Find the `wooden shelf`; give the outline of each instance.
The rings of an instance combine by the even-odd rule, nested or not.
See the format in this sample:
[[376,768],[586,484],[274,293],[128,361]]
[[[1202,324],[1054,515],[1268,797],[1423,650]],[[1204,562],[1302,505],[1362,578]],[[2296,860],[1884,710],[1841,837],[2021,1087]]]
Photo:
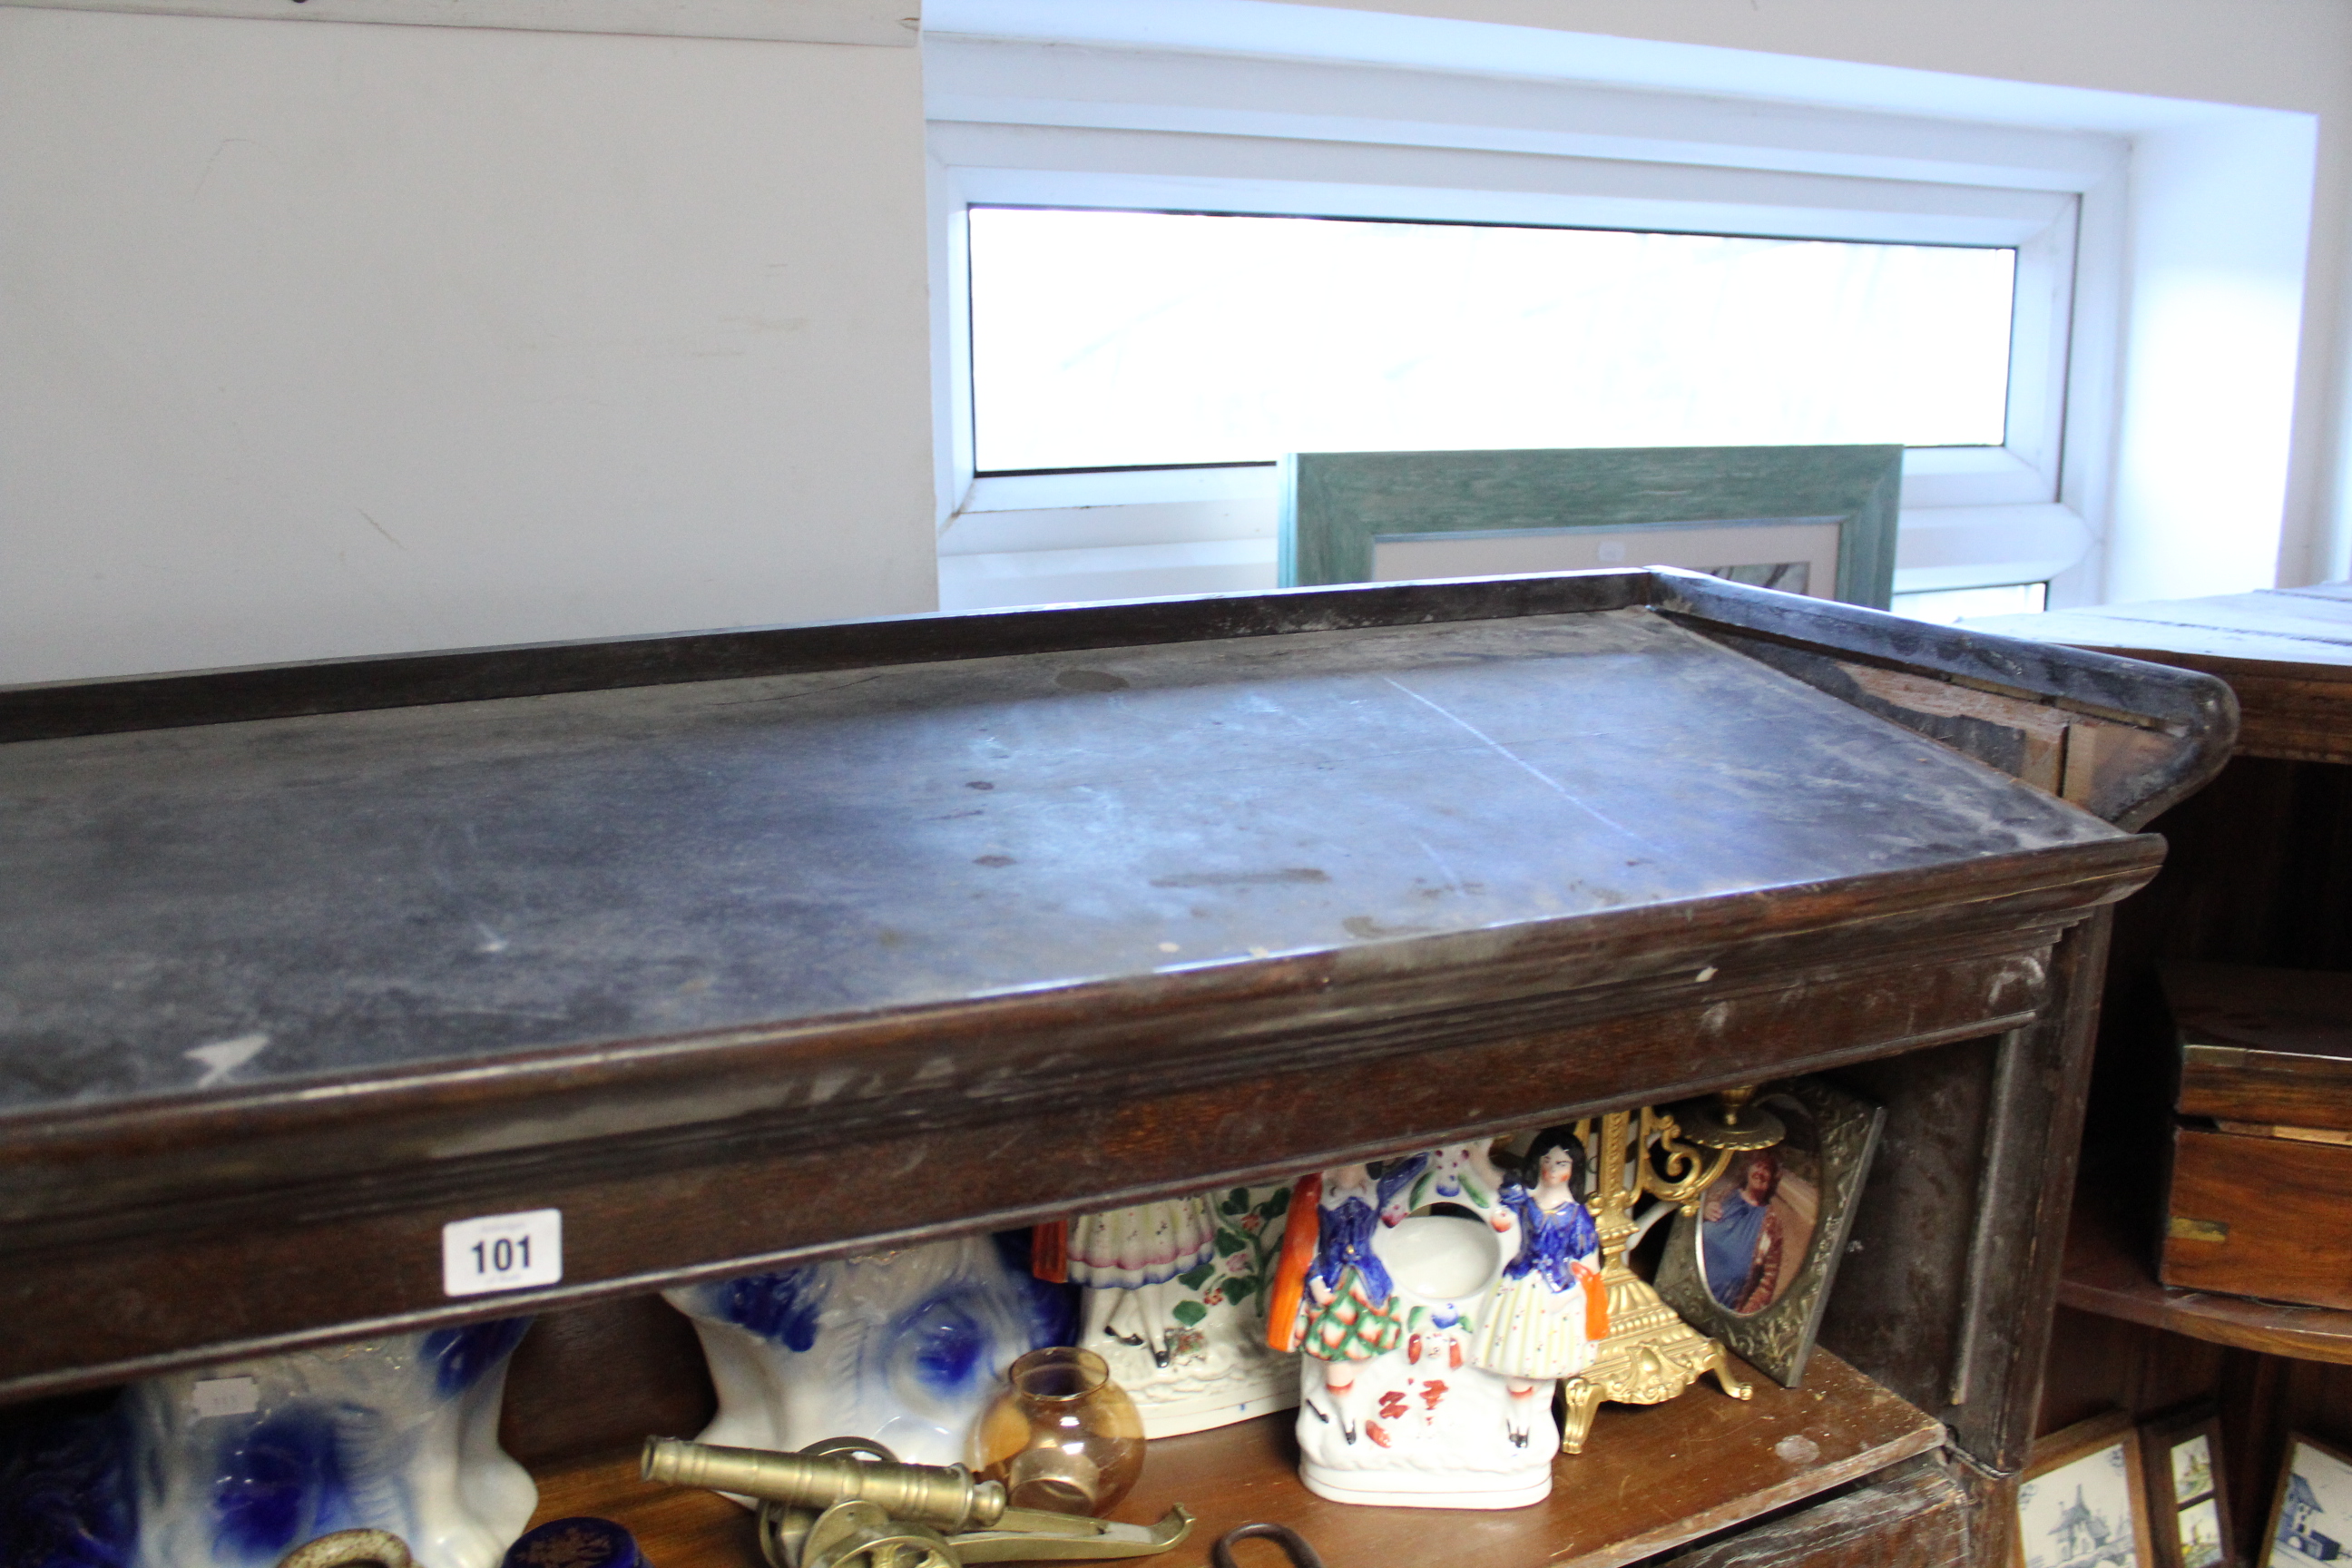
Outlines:
[[[1158,1562],[1173,1568],[1198,1568],[1214,1540],[1241,1522],[1269,1520],[1297,1528],[1331,1564],[1412,1562],[1418,1568],[1604,1567],[1625,1563],[1738,1524],[1936,1447],[1945,1435],[1938,1423],[1827,1352],[1816,1351],[1801,1390],[1788,1391],[1750,1372],[1756,1397],[1746,1405],[1723,1396],[1710,1382],[1660,1407],[1603,1406],[1585,1454],[1557,1460],[1555,1490],[1544,1504],[1507,1511],[1392,1510],[1341,1505],[1312,1496],[1297,1479],[1290,1413],[1153,1444],[1138,1488],[1116,1514],[1144,1522],[1181,1502],[1199,1521],[1190,1540]],[[537,1522],[579,1513],[615,1519],[629,1528],[656,1568],[761,1568],[749,1513],[712,1493],[664,1489],[638,1481],[635,1454],[579,1464],[543,1475]]]
[[2149,1264],[2130,1243],[2126,1225],[2110,1206],[2078,1194],[2066,1247],[2059,1299],[2061,1305],[2225,1345],[2296,1359],[2352,1364],[2352,1312],[2168,1288],[2158,1281]]

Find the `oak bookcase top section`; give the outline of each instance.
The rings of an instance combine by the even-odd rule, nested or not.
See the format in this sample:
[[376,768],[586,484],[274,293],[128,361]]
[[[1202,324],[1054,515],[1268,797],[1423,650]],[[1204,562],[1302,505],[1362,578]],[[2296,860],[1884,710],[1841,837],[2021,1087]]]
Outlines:
[[[2050,1006],[2060,935],[2153,874],[2161,845],[2122,829],[2219,766],[2235,714],[2213,679],[1654,570],[1359,587],[445,654],[0,691],[0,1399],[144,1375],[163,1367],[554,1305],[1286,1172],[2024,1027]],[[450,1226],[550,1209],[562,1213],[562,1279],[479,1298],[446,1289]]]
[[791,1028],[974,1002],[1123,988],[1335,953],[1407,971],[1547,928],[1794,887],[1946,872],[1997,858],[2108,847],[2125,836],[2085,812],[1757,663],[1643,607],[1002,656],[28,741],[1,748],[0,1114],[502,1058]]

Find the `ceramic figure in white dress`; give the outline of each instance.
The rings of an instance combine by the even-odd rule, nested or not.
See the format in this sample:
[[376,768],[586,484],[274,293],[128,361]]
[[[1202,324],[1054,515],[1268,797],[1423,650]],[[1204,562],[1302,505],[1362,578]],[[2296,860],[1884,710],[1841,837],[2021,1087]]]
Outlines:
[[1538,1399],[1548,1416],[1554,1384],[1590,1365],[1596,1343],[1607,1333],[1607,1296],[1601,1279],[1597,1231],[1590,1211],[1579,1198],[1583,1165],[1583,1148],[1571,1131],[1555,1129],[1539,1135],[1524,1159],[1533,1184],[1507,1178],[1500,1191],[1500,1206],[1517,1220],[1517,1249],[1482,1305],[1471,1351],[1474,1364],[1506,1378],[1511,1407],[1507,1426],[1512,1443],[1528,1447]]
[[121,1407],[135,1493],[136,1568],[272,1568],[289,1550],[332,1531],[371,1527],[400,1536],[426,1568],[496,1568],[530,1518],[538,1495],[529,1474],[498,1447],[497,1428],[508,1357],[529,1322],[516,1318],[230,1363],[133,1384]]
[[1034,1256],[1039,1277],[1084,1288],[1081,1346],[1101,1355],[1142,1416],[1147,1437],[1158,1438],[1213,1427],[1290,1407],[1297,1403],[1297,1357],[1267,1346],[1264,1318],[1290,1192],[1286,1186],[1233,1189],[1138,1205],[1038,1226]]
[[1431,1151],[1378,1167],[1346,1166],[1302,1182],[1295,1198],[1270,1323],[1308,1358],[1297,1425],[1302,1479],[1317,1494],[1340,1501],[1405,1507],[1500,1508],[1530,1505],[1549,1495],[1558,1434],[1550,1411],[1551,1364],[1578,1356],[1591,1329],[1581,1281],[1571,1262],[1560,1290],[1550,1255],[1575,1245],[1571,1210],[1590,1219],[1573,1195],[1574,1154],[1523,1179],[1497,1169],[1484,1141]]
[[709,1444],[787,1450],[845,1434],[871,1437],[908,1462],[941,1465],[963,1462],[972,1428],[1013,1360],[1033,1349],[1066,1342],[1074,1326],[1070,1293],[1034,1279],[1026,1260],[996,1237],[978,1235],[674,1289],[664,1296],[694,1321],[719,1396],[719,1412],[698,1439]]
[[1193,1194],[1080,1215],[1066,1224],[1064,1279],[1087,1291],[1081,1345],[1093,1350],[1105,1335],[1147,1351],[1157,1366],[1169,1364],[1169,1340],[1179,1325],[1172,1311],[1184,1292],[1177,1279],[1211,1260],[1216,1225],[1208,1194]]

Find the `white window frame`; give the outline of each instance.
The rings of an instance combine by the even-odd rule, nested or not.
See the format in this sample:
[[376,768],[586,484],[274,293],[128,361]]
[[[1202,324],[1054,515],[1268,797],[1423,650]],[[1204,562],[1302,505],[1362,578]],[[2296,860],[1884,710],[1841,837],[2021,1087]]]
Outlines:
[[1907,454],[1898,591],[2086,576],[2098,538],[2067,498],[2067,466],[2092,471],[2102,434],[2071,394],[2083,296],[2111,314],[2116,286],[2095,236],[2115,224],[2125,143],[2100,133],[2036,132],[1823,110],[1730,114],[1720,99],[1365,66],[961,38],[926,38],[934,213],[943,583],[956,571],[997,578],[1001,602],[1236,586],[1272,549],[1273,472],[1264,468],[1009,477],[974,476],[965,213],[973,205],[1009,205],[1429,219],[1874,241],[2015,246],[2019,260],[2006,442],[2000,447],[1917,448]]

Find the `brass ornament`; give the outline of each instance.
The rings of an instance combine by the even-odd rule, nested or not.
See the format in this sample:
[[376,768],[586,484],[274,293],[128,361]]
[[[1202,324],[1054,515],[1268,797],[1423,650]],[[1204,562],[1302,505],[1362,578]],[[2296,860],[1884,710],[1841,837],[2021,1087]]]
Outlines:
[[[1602,1261],[1601,1276],[1608,1292],[1609,1331],[1586,1369],[1563,1382],[1562,1452],[1581,1453],[1597,1407],[1603,1402],[1650,1405],[1674,1398],[1711,1371],[1725,1394],[1740,1400],[1752,1398],[1753,1386],[1732,1374],[1724,1345],[1692,1330],[1625,1262],[1626,1247],[1642,1228],[1633,1217],[1633,1209],[1645,1194],[1693,1215],[1706,1189],[1725,1172],[1736,1152],[1778,1142],[1780,1132],[1776,1120],[1746,1108],[1754,1089],[1726,1091],[1714,1108],[1693,1119],[1697,1131],[1685,1136],[1675,1112],[1650,1106],[1598,1118],[1599,1148],[1593,1162],[1593,1210]],[[1591,1145],[1593,1121],[1579,1121],[1578,1132]]]
[[1090,1517],[1011,1507],[1000,1483],[975,1479],[963,1466],[906,1465],[882,1445],[858,1436],[827,1439],[793,1453],[717,1447],[664,1437],[647,1437],[641,1460],[644,1479],[721,1490],[761,1499],[757,1527],[762,1554],[772,1568],[964,1568],[964,1564],[1005,1561],[1101,1560],[1157,1554],[1187,1538],[1194,1522],[1185,1509],[1175,1506],[1153,1526],[1129,1525]]
[[817,1516],[803,1540],[799,1568],[960,1568],[960,1560],[947,1538],[930,1527],[894,1520],[877,1504],[859,1499],[835,1504]]
[[317,1538],[296,1548],[281,1558],[276,1568],[412,1568],[413,1559],[404,1540],[381,1529],[359,1528],[338,1531]]
[[1723,1089],[1710,1098],[1686,1101],[1666,1108],[1666,1115],[1679,1127],[1681,1142],[1708,1150],[1736,1152],[1750,1152],[1780,1144],[1786,1137],[1786,1128],[1775,1114],[1750,1105],[1759,1092],[1759,1085]]

